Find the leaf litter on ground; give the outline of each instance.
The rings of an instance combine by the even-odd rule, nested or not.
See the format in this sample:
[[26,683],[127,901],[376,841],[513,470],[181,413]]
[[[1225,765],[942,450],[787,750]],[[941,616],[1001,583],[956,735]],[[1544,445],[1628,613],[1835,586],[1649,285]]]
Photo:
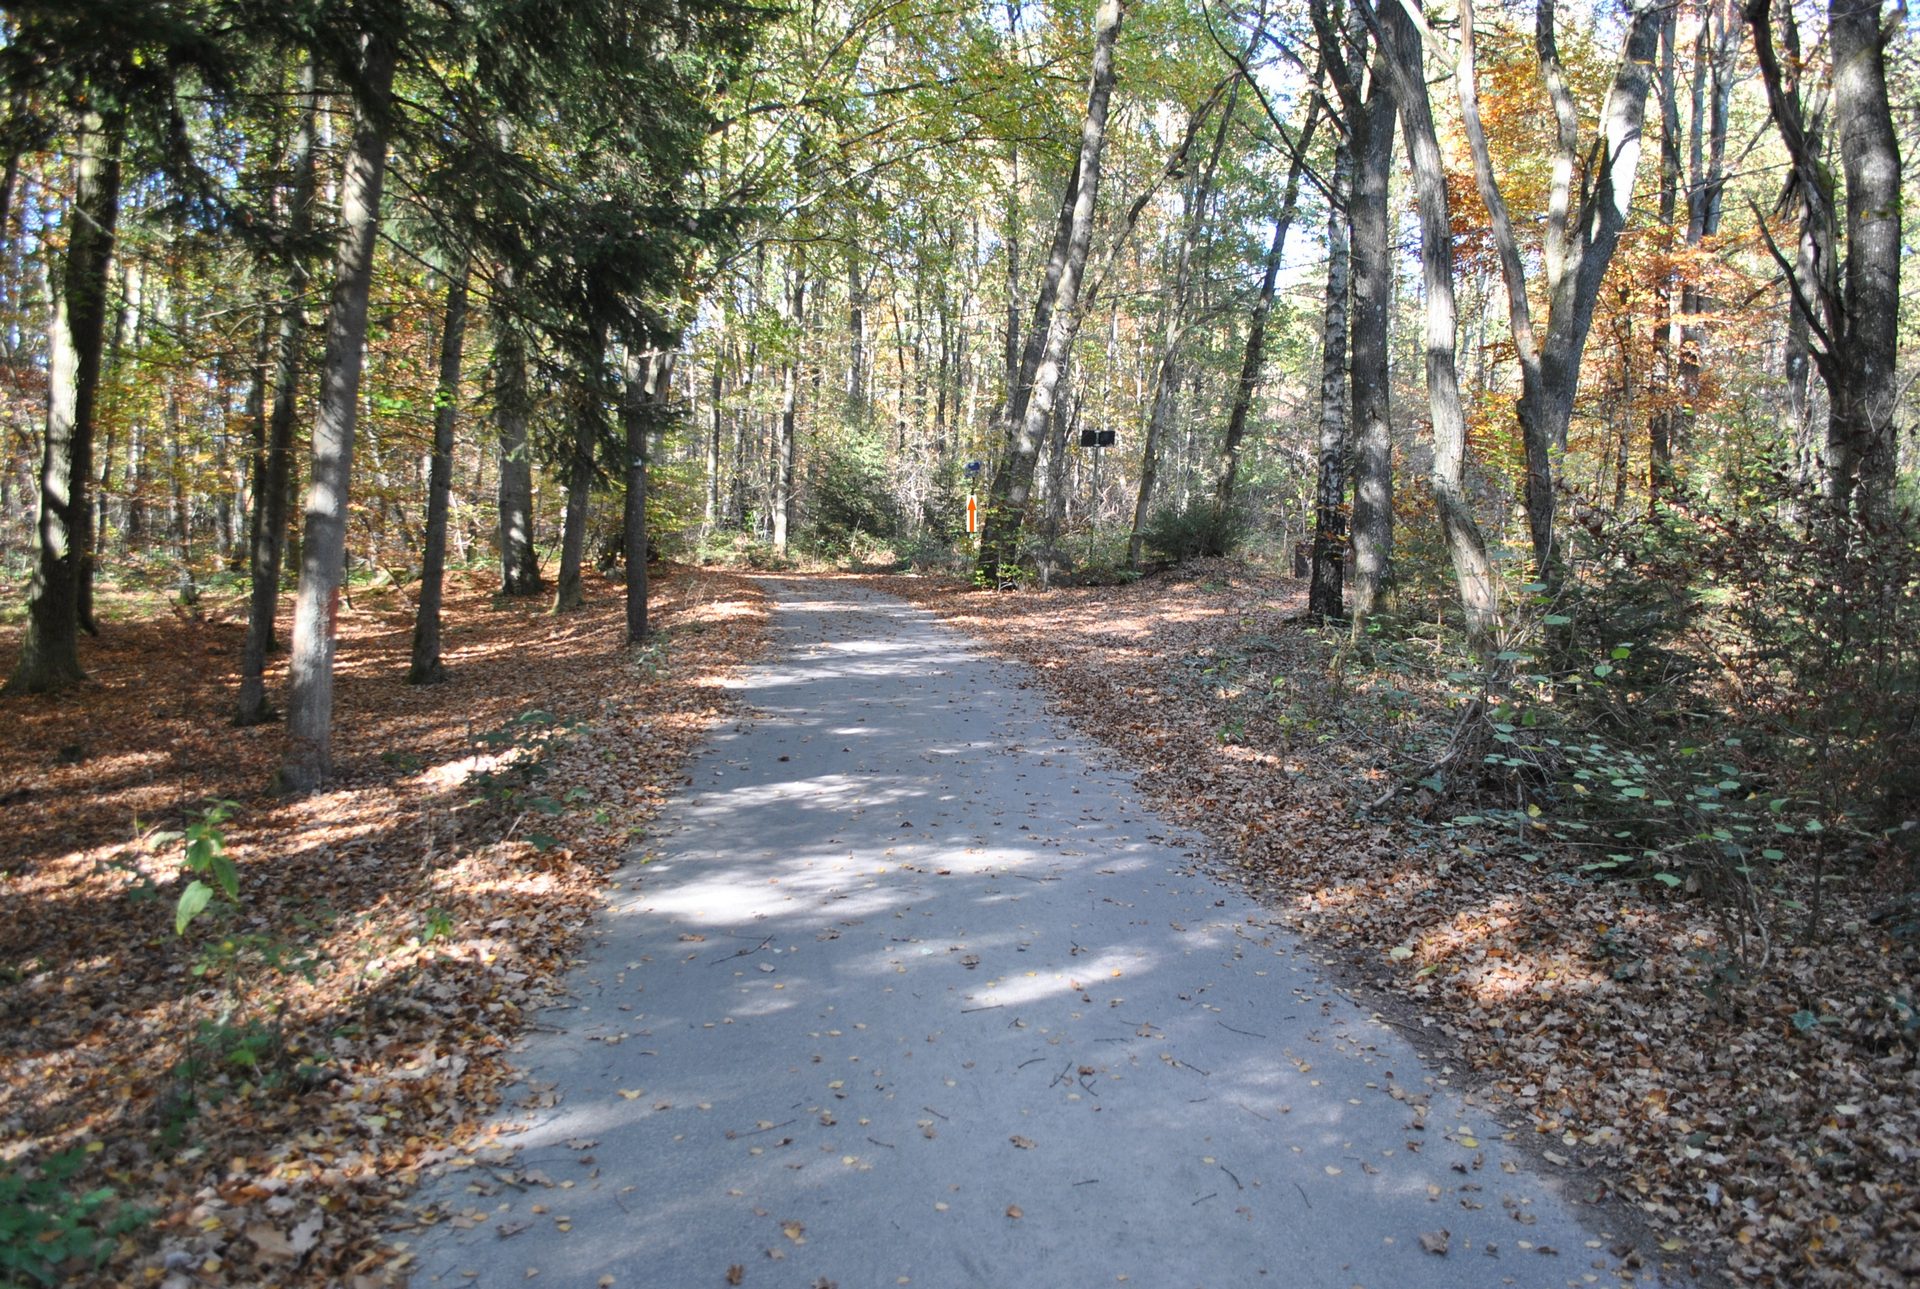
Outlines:
[[1829,889],[1829,937],[1784,948],[1764,974],[1739,975],[1713,909],[1668,888],[1575,878],[1575,865],[1463,840],[1431,820],[1431,794],[1400,795],[1388,809],[1372,810],[1410,749],[1444,742],[1452,720],[1442,686],[1405,674],[1370,677],[1338,666],[1346,634],[1305,620],[1305,585],[1232,560],[1203,560],[1124,586],[980,593],[958,580],[870,575],[853,580],[909,599],[1034,672],[1053,706],[1083,733],[1140,771],[1138,782],[1164,814],[1209,840],[1218,865],[1248,885],[1337,967],[1365,979],[1378,1002],[1420,1042],[1472,1067],[1485,1095],[1583,1199],[1611,1195],[1643,1213],[1665,1262],[1754,1284],[1905,1285],[1920,1279],[1920,1035],[1901,1006],[1920,978],[1920,945],[1872,919],[1865,895]]
[[[244,624],[243,599],[115,623],[82,648],[89,681],[61,699],[7,699],[12,737],[0,746],[0,799],[12,808],[0,860],[7,929],[0,941],[0,1177],[36,1178],[66,1152],[79,1152],[70,1195],[106,1189],[126,1222],[93,1221],[93,1247],[48,1268],[66,1284],[195,1286],[334,1283],[362,1289],[404,1281],[407,1258],[386,1236],[425,1168],[452,1167],[512,1177],[510,1149],[479,1126],[499,1100],[523,1018],[554,997],[611,873],[682,779],[680,767],[707,730],[740,710],[721,682],[765,645],[765,594],[751,578],[673,567],[652,583],[657,644],[627,650],[620,586],[591,577],[587,609],[554,617],[540,604],[496,601],[481,576],[450,576],[445,614],[447,683],[406,685],[413,605],[396,591],[353,590],[341,612],[334,742],[337,774],[322,792],[297,800],[267,791],[283,744],[279,724],[237,730],[229,722]],[[171,907],[183,881],[177,835],[214,798],[239,804],[222,828],[241,877],[237,902],[216,901],[178,938]],[[537,750],[543,778],[513,765]],[[527,730],[567,733],[535,749]],[[281,654],[268,692],[284,688]]]

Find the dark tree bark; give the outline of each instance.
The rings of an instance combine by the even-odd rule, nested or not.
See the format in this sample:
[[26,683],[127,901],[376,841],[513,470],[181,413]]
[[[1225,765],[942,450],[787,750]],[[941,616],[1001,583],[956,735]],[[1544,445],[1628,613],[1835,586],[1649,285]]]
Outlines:
[[623,519],[623,546],[626,598],[626,643],[632,645],[643,643],[649,632],[646,507],[651,433],[660,413],[670,401],[674,354],[670,351],[660,350],[642,354],[627,353],[624,360],[624,384],[622,406],[625,465],[625,505]]
[[1048,319],[1041,325],[1042,303],[1036,302],[1035,324],[1027,342],[1032,346],[1035,332],[1045,333],[1030,388],[1016,390],[1010,403],[1018,415],[1008,417],[1008,450],[996,469],[988,504],[977,567],[978,575],[988,586],[999,586],[1005,569],[1015,563],[1019,533],[1031,488],[1039,448],[1050,421],[1061,375],[1066,365],[1080,321],[1080,287],[1090,245],[1108,111],[1115,78],[1114,51],[1124,14],[1123,0],[1102,0],[1095,18],[1095,38],[1086,115],[1082,124],[1079,157],[1062,212],[1068,231],[1060,272],[1050,291],[1043,282],[1041,297]]
[[378,34],[365,38],[354,99],[353,134],[340,186],[341,228],[334,284],[327,313],[327,333],[302,546],[301,574],[295,600],[288,707],[288,754],[279,779],[284,790],[302,792],[316,789],[331,772],[331,723],[338,602],[345,569],[346,523],[371,278],[383,182],[395,55],[391,46]]
[[273,395],[266,428],[263,461],[253,510],[248,627],[243,653],[235,723],[246,726],[260,723],[271,716],[264,685],[265,659],[275,647],[275,620],[285,548],[294,431],[306,330],[306,298],[310,275],[302,248],[311,232],[316,181],[317,70],[310,62],[303,67],[300,83],[300,118],[289,159],[294,181],[288,211],[285,299],[278,308],[273,363]]
[[52,693],[85,679],[78,655],[78,631],[93,630],[90,599],[91,517],[87,493],[91,477],[94,415],[101,375],[107,287],[119,206],[121,122],[90,111],[83,114],[76,138],[76,194],[67,218],[67,249],[56,286],[49,336],[49,397],[40,476],[36,558],[28,598],[28,620],[21,653],[6,687],[9,692]]
[[1317,0],[1311,11],[1331,82],[1341,98],[1354,156],[1354,181],[1348,211],[1352,298],[1349,334],[1355,480],[1347,574],[1353,587],[1352,610],[1355,630],[1383,607],[1389,589],[1393,540],[1393,487],[1389,344],[1393,275],[1389,189],[1397,109],[1386,52],[1375,46],[1371,71],[1361,68],[1359,51],[1347,56],[1322,0]]
[[448,279],[440,349],[433,447],[429,471],[427,516],[423,547],[422,571],[408,680],[412,684],[437,684],[447,677],[441,654],[441,619],[446,561],[448,517],[463,347],[468,313],[469,256],[464,248],[454,253]]
[[[496,304],[492,328],[494,339],[493,373],[499,475],[497,487],[498,531],[497,541],[501,572],[501,594],[512,598],[539,595],[544,588],[535,544],[531,447],[528,426],[530,408],[525,337],[506,309]],[[495,287],[502,301],[510,297],[514,287],[512,270],[502,269]]]
[[582,571],[596,449],[605,429],[605,400],[602,386],[606,335],[604,326],[596,328],[588,353],[603,355],[590,369],[578,373],[574,382],[573,437],[569,456],[560,559],[552,611],[557,614],[576,610],[584,606]]

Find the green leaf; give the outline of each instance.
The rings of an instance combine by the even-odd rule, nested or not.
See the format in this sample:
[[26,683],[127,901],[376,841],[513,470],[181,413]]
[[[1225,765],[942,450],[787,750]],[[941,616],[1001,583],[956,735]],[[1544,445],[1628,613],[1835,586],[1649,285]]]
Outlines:
[[1597,677],[1603,678],[1611,674],[1614,669],[1610,663],[1603,662],[1595,665],[1592,669],[1592,673]]
[[213,894],[212,888],[197,879],[189,883],[180,896],[176,909],[176,935],[183,935],[186,928],[207,906]]
[[528,841],[539,851],[544,852],[553,848],[559,844],[558,839],[548,834],[540,832],[533,832],[528,835]]
[[1548,614],[1543,619],[1543,624],[1552,627],[1571,625],[1572,619],[1566,615],[1556,614]]
[[238,895],[237,869],[233,861],[223,854],[212,857],[212,872],[220,888],[231,899],[237,899]]
[[1671,888],[1676,888],[1683,885],[1683,879],[1676,875],[1668,872],[1659,872],[1654,874],[1654,879]]

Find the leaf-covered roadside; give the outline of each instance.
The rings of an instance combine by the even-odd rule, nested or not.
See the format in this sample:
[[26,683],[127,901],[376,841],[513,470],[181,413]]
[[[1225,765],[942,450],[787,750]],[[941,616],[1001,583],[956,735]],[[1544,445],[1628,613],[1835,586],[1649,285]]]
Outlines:
[[869,579],[1035,668],[1055,704],[1080,729],[1141,770],[1140,783],[1165,813],[1207,836],[1225,864],[1263,892],[1299,929],[1414,1010],[1423,1037],[1472,1065],[1511,1125],[1586,1198],[1614,1191],[1649,1217],[1663,1255],[1683,1267],[1757,1283],[1903,1286],[1920,1276],[1920,1070],[1911,1013],[1920,947],[1875,918],[1867,896],[1829,892],[1828,933],[1818,944],[1784,946],[1764,974],[1741,975],[1710,909],[1658,885],[1576,879],[1568,863],[1537,863],[1426,820],[1433,802],[1418,796],[1371,816],[1398,753],[1426,727],[1445,737],[1443,694],[1400,677],[1329,678],[1336,641],[1301,624],[1302,584],[1211,560],[1130,586],[980,595],[954,584],[902,577]]
[[[765,597],[749,579],[673,567],[653,587],[657,643],[627,651],[619,588],[590,585],[588,609],[555,618],[534,604],[494,603],[479,579],[454,579],[446,606],[448,683],[425,688],[405,685],[412,607],[400,595],[361,592],[341,611],[338,776],[325,792],[297,801],[268,796],[281,731],[228,725],[244,608],[114,623],[85,654],[91,683],[61,701],[10,700],[0,778],[9,824],[0,851],[0,1207],[35,1224],[39,1271],[71,1284],[388,1284],[404,1273],[378,1232],[424,1166],[474,1142],[477,1121],[495,1100],[522,1016],[555,988],[611,868],[680,780],[680,766],[705,731],[734,707],[719,681],[764,645]],[[220,829],[239,873],[237,900],[218,897],[176,938],[174,901],[186,884],[180,836],[213,798],[238,803]],[[0,1267],[1,1283],[35,1272],[25,1261]]]

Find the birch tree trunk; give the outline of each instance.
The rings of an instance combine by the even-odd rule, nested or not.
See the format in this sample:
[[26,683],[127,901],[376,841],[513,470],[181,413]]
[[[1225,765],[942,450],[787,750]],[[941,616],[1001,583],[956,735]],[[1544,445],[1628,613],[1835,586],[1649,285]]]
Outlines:
[[290,666],[287,757],[280,774],[281,787],[301,793],[318,787],[331,773],[331,719],[339,594],[344,574],[348,501],[373,261],[384,173],[395,54],[382,36],[370,33],[362,46],[360,77],[354,96],[353,134],[340,186],[341,228],[335,278],[327,314],[327,337],[312,452],[311,482],[306,502],[301,574],[296,594]]
[[782,401],[772,460],[772,544],[777,552],[785,553],[789,547],[794,475],[797,453],[796,441],[800,378],[801,352],[804,340],[804,313],[806,286],[805,252],[797,252],[788,291],[788,310],[793,329],[792,347],[784,367]]

